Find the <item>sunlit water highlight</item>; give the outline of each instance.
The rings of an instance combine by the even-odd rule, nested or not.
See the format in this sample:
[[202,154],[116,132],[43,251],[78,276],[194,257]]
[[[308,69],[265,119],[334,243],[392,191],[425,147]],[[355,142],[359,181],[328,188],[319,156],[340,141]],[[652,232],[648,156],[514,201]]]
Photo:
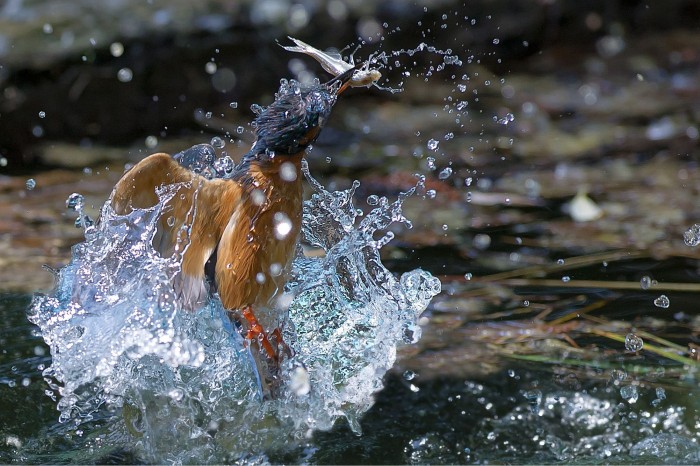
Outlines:
[[[262,402],[255,367],[247,348],[216,296],[199,312],[186,312],[174,298],[173,280],[181,266],[179,256],[163,258],[150,245],[165,202],[179,191],[176,184],[159,189],[160,203],[151,208],[117,216],[106,201],[97,224],[86,221],[79,198],[70,200],[85,228],[85,241],[73,247],[72,261],[57,273],[57,285],[51,294],[35,296],[29,312],[31,321],[39,326],[52,355],[52,365],[43,372],[60,411],[60,421],[77,430],[87,421],[108,419],[123,445],[150,461],[217,461],[263,458],[266,451],[285,449],[317,429],[329,429],[338,418],[346,418],[354,429],[359,429],[359,417],[373,404],[373,394],[382,387],[382,376],[394,363],[397,344],[415,342],[421,334],[416,320],[440,288],[440,281],[423,270],[410,271],[397,279],[382,265],[378,250],[393,237],[387,229],[393,224],[410,224],[400,211],[403,199],[415,193],[415,188],[392,203],[384,198],[365,216],[351,202],[357,182],[347,191],[327,191],[303,168],[315,192],[304,205],[303,240],[325,251],[325,257],[307,258],[300,252],[293,264],[293,277],[279,303],[287,308],[284,337],[297,354],[282,367],[283,384],[277,399]],[[380,240],[373,237],[384,230]]]

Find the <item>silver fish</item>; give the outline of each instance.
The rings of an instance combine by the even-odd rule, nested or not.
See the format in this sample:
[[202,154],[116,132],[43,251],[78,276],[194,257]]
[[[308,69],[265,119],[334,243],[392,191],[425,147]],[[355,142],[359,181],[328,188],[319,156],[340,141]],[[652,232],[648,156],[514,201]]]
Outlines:
[[[286,50],[293,52],[304,53],[316,59],[321,65],[325,71],[336,77],[350,70],[355,68],[355,64],[346,62],[339,57],[334,57],[298,39],[288,36],[288,38],[294,42],[297,46],[281,46]],[[350,87],[369,87],[381,78],[381,73],[375,69],[369,68],[369,61],[366,61],[360,68],[355,71],[347,83]]]

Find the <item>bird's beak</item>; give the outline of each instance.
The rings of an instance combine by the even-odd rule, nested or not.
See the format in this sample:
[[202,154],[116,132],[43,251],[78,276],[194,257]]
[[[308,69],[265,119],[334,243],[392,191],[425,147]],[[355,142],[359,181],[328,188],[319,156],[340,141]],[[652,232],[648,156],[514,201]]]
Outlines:
[[326,83],[326,86],[330,87],[332,86],[339,85],[336,95],[339,95],[346,90],[350,86],[350,82],[355,72],[355,68],[354,67],[350,69],[335,77]]
[[341,85],[336,94],[336,95],[340,95],[343,92],[350,87],[350,81],[348,80]]

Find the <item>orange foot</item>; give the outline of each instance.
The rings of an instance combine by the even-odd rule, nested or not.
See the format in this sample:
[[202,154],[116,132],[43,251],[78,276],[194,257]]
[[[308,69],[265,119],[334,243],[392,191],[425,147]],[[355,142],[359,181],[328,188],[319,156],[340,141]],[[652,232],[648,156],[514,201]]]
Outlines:
[[247,324],[247,330],[245,336],[246,341],[257,341],[266,354],[267,358],[272,362],[274,366],[278,366],[283,356],[290,357],[294,354],[291,349],[284,341],[279,328],[275,328],[268,336],[254,314],[251,306],[247,305],[241,309],[241,313]]

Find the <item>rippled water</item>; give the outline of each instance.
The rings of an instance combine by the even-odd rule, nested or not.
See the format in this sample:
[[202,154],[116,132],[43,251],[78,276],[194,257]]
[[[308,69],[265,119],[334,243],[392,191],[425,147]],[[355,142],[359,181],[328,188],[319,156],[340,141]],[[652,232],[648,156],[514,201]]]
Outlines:
[[[570,462],[590,464],[697,464],[700,450],[696,441],[700,423],[692,380],[666,386],[666,390],[640,385],[638,398],[633,404],[620,397],[619,386],[609,379],[565,377],[564,383],[544,366],[532,363],[505,365],[487,377],[458,377],[423,380],[420,374],[390,374],[372,407],[361,420],[362,435],[358,435],[343,421],[327,432],[319,431],[292,444],[268,444],[264,451],[272,462],[351,463],[546,463]],[[132,400],[120,410],[103,412],[93,421],[78,428],[56,423],[55,403],[43,393],[46,388],[38,368],[51,364],[48,348],[25,320],[23,311],[29,303],[29,296],[3,295],[0,301],[0,314],[3,318],[0,335],[5,351],[0,357],[0,461],[5,462],[60,463],[91,462],[132,463],[145,461],[142,432],[145,420]],[[175,412],[192,414],[181,399],[179,404],[169,396],[153,397],[139,400],[160,411],[164,419],[176,422]],[[187,405],[196,406],[201,399],[188,399]],[[200,423],[208,422],[200,411]]]

